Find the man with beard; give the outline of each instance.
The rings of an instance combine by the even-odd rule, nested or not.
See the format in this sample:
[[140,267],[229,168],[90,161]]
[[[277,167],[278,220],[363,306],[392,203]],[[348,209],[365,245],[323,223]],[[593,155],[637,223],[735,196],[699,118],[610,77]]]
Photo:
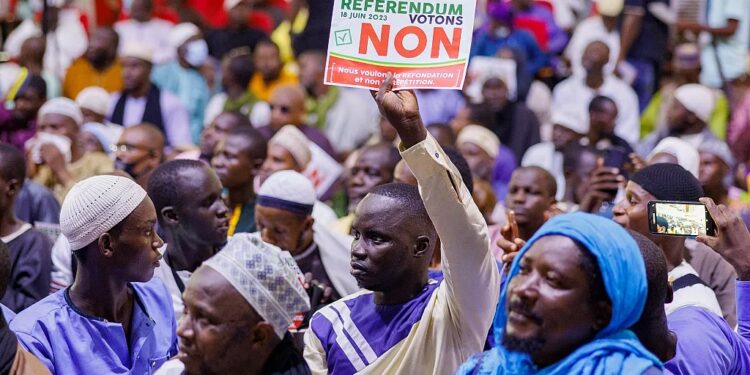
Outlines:
[[357,158],[348,175],[346,183],[346,192],[348,200],[348,214],[338,220],[334,226],[337,231],[343,234],[350,234],[352,222],[354,218],[354,211],[361,200],[376,186],[394,181],[394,170],[400,159],[400,156],[397,149],[391,145],[386,143],[381,143],[374,145],[365,147],[359,151]]
[[257,130],[251,127],[241,127],[228,132],[224,140],[219,142],[211,164],[215,170],[226,192],[225,200],[231,210],[230,222],[227,236],[232,237],[236,233],[246,232],[251,233],[256,231],[255,214],[255,207],[256,199],[254,187],[255,180],[259,173],[267,153],[267,142]]
[[178,318],[182,315],[183,307],[182,297],[185,290],[185,285],[191,274],[206,260],[215,254],[226,243],[228,226],[228,210],[221,198],[222,186],[215,172],[203,162],[191,160],[175,160],[166,163],[155,169],[148,181],[148,193],[153,201],[157,212],[159,226],[164,236],[164,247],[160,250],[164,255],[154,276],[163,280],[171,295],[175,314]]
[[626,231],[608,219],[586,213],[574,213],[555,217],[543,225],[516,256],[510,268],[496,314],[493,332],[495,339],[494,348],[471,359],[458,370],[456,374],[531,374],[540,372],[560,374],[602,373],[613,374],[642,374],[661,373],[661,361],[648,351],[629,328],[640,318],[647,299],[647,283],[644,261],[634,240]]
[[177,352],[176,322],[168,292],[163,282],[153,277],[155,268],[159,267],[161,255],[158,249],[164,244],[155,229],[157,218],[153,203],[142,188],[128,178],[107,175],[91,177],[80,182],[73,187],[63,203],[60,216],[62,234],[68,239],[79,267],[73,285],[48,296],[16,316],[10,325],[23,347],[40,359],[51,372],[60,374],[151,373]]
[[76,98],[84,88],[92,86],[102,87],[109,92],[117,92],[123,88],[122,66],[117,56],[119,37],[112,28],[102,27],[94,30],[91,35],[86,53],[75,60],[67,70],[63,86],[63,95],[71,99]]
[[288,330],[296,314],[306,311],[310,308],[308,297],[302,286],[302,275],[289,254],[276,247],[263,242],[258,236],[244,233],[233,236],[221,251],[198,268],[189,281],[185,293],[185,314],[180,321],[177,330],[180,340],[180,350],[176,358],[168,362],[157,371],[156,375],[209,375],[213,374],[234,375],[290,374],[305,375],[310,373]]
[[164,157],[163,153],[165,142],[163,134],[156,128],[149,124],[139,124],[125,129],[119,139],[115,147],[115,168],[128,174],[135,179],[138,184],[145,188],[147,185],[150,174],[162,163]]
[[[358,290],[356,281],[348,272],[348,261],[352,237],[335,234],[324,225],[317,223],[312,214],[316,198],[312,183],[306,177],[296,172],[287,170],[277,172],[270,176],[259,189],[255,213],[255,222],[263,240],[291,253],[297,264],[311,284],[320,286],[323,292],[322,301],[330,302]],[[316,310],[320,301],[312,300],[312,311]]]
[[296,74],[291,70],[285,68],[281,60],[279,47],[272,40],[260,40],[253,52],[253,63],[256,69],[249,84],[249,89],[259,100],[268,101],[273,90],[280,85],[287,84],[296,84],[298,81]]
[[[305,335],[305,358],[313,373],[350,374],[356,373],[389,374],[450,373],[472,353],[481,350],[489,328],[493,310],[496,305],[500,280],[496,265],[490,252],[486,224],[458,172],[436,141],[430,136],[422,123],[415,93],[409,90],[393,92],[393,75],[389,73],[375,98],[382,113],[396,128],[402,140],[402,154],[417,179],[419,187],[397,183],[381,185],[372,190],[357,206],[352,229],[355,239],[352,244],[351,259],[352,273],[363,290],[325,307],[315,314]],[[441,250],[444,278],[440,281],[428,281],[427,271],[434,251]]]
[[151,123],[164,133],[168,145],[173,148],[192,144],[188,112],[177,97],[165,90],[161,90],[157,85],[153,84],[150,78],[153,65],[153,52],[141,44],[126,44],[120,54],[122,65],[123,91],[111,95],[110,100],[108,118],[111,122],[126,127],[146,122]]

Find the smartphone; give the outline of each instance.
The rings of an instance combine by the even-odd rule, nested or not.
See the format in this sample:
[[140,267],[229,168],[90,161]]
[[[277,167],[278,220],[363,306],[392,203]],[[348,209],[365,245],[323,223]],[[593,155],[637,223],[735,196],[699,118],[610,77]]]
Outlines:
[[629,156],[626,149],[622,147],[616,146],[612,146],[605,150],[604,155],[604,166],[608,167],[617,168],[620,170],[620,174],[624,176],[628,180],[628,176],[626,168],[626,164],[630,162],[629,160]]
[[702,203],[696,202],[660,201],[650,201],[648,205],[649,231],[653,234],[694,237],[700,235],[704,235],[715,236],[715,224],[706,208]]

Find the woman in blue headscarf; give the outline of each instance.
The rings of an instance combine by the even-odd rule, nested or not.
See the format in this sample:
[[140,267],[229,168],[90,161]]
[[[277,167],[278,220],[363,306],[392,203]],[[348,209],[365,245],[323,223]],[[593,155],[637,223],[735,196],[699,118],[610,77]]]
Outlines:
[[647,296],[647,285],[644,262],[636,243],[628,233],[614,222],[591,214],[575,213],[555,217],[542,226],[515,258],[511,266],[496,313],[493,329],[495,348],[473,357],[459,368],[457,374],[640,374],[648,371],[660,372],[662,363],[640,343],[633,332],[627,329],[640,318]]

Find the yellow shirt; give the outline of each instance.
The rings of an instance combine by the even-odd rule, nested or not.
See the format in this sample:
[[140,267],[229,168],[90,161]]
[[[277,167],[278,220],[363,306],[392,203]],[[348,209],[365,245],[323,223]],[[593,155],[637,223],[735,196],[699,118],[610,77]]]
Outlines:
[[68,69],[64,79],[63,90],[63,95],[68,98],[75,99],[79,92],[85,88],[91,86],[99,86],[111,93],[121,91],[123,87],[122,68],[120,61],[116,61],[113,65],[101,72],[95,69],[85,58],[82,57],[75,60]]
[[269,101],[271,94],[276,87],[286,84],[298,84],[298,78],[295,73],[285,67],[286,68],[282,68],[281,72],[278,78],[269,84],[265,83],[260,73],[256,71],[253,76],[249,85],[249,90],[259,99],[263,101]]
[[74,184],[79,181],[92,176],[113,172],[113,161],[105,154],[101,152],[87,152],[78,160],[67,165],[67,167],[73,178],[73,182],[68,185],[64,185],[58,182],[52,170],[46,165],[41,165],[38,169],[36,174],[33,178],[34,181],[50,189],[54,194],[58,201],[62,203],[67,193]]

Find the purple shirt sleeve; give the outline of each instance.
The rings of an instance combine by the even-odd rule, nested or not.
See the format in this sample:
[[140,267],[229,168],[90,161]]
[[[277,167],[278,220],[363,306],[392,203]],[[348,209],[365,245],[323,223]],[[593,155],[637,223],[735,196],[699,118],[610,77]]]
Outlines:
[[736,292],[735,299],[736,297],[737,320],[738,324],[737,331],[741,337],[742,337],[746,340],[750,341],[750,281],[738,281],[735,282],[736,288]]
[[675,357],[671,360],[665,363],[665,373],[680,374],[746,374],[750,372],[750,343],[731,329],[724,319],[711,312],[699,307],[688,306],[678,310],[668,316],[669,329],[677,335],[677,349]]

